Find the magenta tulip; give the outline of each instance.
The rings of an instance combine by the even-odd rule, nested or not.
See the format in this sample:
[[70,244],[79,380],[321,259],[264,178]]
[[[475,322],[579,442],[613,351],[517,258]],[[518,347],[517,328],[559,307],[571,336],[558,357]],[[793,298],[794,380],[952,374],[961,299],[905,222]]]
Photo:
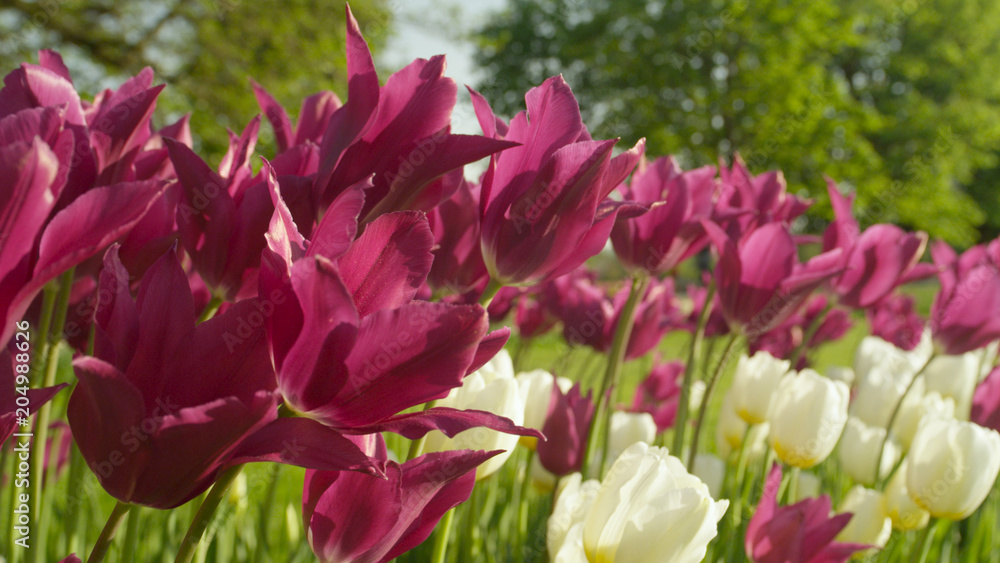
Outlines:
[[715,211],[715,221],[725,226],[730,235],[736,238],[768,223],[775,222],[783,222],[788,223],[805,212],[812,204],[811,200],[803,199],[788,193],[786,181],[781,171],[771,171],[755,176],[751,174],[739,154],[734,157],[731,167],[727,168],[720,159],[720,191]]
[[604,247],[617,217],[640,215],[646,208],[638,204],[611,200],[607,197],[628,175],[637,164],[644,147],[644,141],[613,159],[610,154],[617,140],[593,141],[583,124],[578,104],[568,85],[559,77],[548,78],[541,86],[532,89],[525,96],[527,110],[517,114],[508,128],[495,116],[483,97],[472,91],[473,101],[480,124],[487,136],[501,138],[521,144],[493,156],[482,181],[481,204],[483,258],[494,282],[506,285],[532,285],[556,278],[573,270]]
[[616,222],[610,237],[619,260],[629,271],[659,274],[669,271],[704,248],[709,240],[699,220],[711,218],[713,213],[713,198],[716,190],[715,167],[707,166],[683,172],[672,157],[661,157],[649,164],[641,161],[629,184],[622,184],[618,187],[625,201],[634,201],[653,206],[649,212],[635,219],[619,218]]
[[[28,360],[30,355],[16,350],[13,354],[7,349],[0,351],[0,447],[16,432],[30,432],[31,428],[27,420],[43,405],[53,398],[56,393],[69,384],[62,384],[45,388],[28,388],[29,379],[26,373],[16,373],[26,369],[30,364]],[[17,342],[29,342],[25,339],[19,339],[11,346],[16,347]],[[26,366],[19,370],[18,366]]]
[[435,239],[434,259],[428,277],[428,282],[435,290],[461,294],[469,292],[481,293],[487,283],[488,273],[480,250],[479,205],[479,186],[465,181],[460,168],[440,180],[456,184],[453,195],[428,212],[428,220]]
[[589,429],[595,412],[595,405],[591,397],[592,392],[588,391],[587,396],[582,395],[579,382],[564,394],[557,384],[552,386],[552,397],[542,432],[546,436],[546,441],[538,443],[536,449],[540,462],[545,469],[559,476],[564,476],[582,469]]
[[262,321],[268,306],[254,298],[238,302],[210,320],[195,325],[195,309],[186,277],[173,250],[167,253],[143,277],[135,301],[129,294],[129,276],[117,258],[117,246],[107,252],[98,292],[106,298],[96,312],[95,357],[80,357],[73,363],[79,381],[69,401],[68,419],[81,453],[108,493],[121,501],[166,509],[183,504],[208,488],[222,469],[250,461],[280,461],[317,469],[360,470],[378,472],[379,465],[337,432],[308,419],[278,418],[274,378],[268,357]]
[[320,561],[332,563],[384,563],[414,548],[426,539],[446,512],[468,499],[475,484],[475,468],[501,451],[490,452],[462,450],[427,454],[400,464],[389,460],[383,438],[377,434],[357,438],[368,454],[385,463],[385,478],[381,479],[356,472],[307,471],[303,493],[302,508],[310,546]]
[[893,344],[897,347],[907,351],[913,350],[919,343],[924,330],[925,323],[915,309],[915,300],[912,296],[902,295],[889,295],[866,309],[866,317],[871,328],[872,335],[877,336]]
[[685,366],[681,361],[661,362],[658,357],[651,371],[637,387],[633,401],[632,412],[649,412],[656,424],[658,432],[662,432],[673,426],[675,419],[681,391],[680,383],[684,372]]
[[973,395],[970,420],[984,427],[1000,431],[1000,367],[995,367],[989,374],[977,387]]
[[982,347],[1000,338],[1000,276],[998,272],[998,241],[994,241],[987,247],[974,247],[958,257],[946,243],[939,242],[931,248],[935,264],[940,268],[938,275],[941,287],[932,305],[930,324],[933,339],[946,354],[957,355]]
[[749,521],[744,542],[747,555],[755,563],[842,563],[848,560],[853,553],[872,547],[867,545],[834,542],[835,537],[848,523],[853,515],[845,513],[830,517],[831,503],[829,496],[806,499],[792,505],[779,507],[776,499],[781,480],[781,469],[776,463],[768,476],[762,496],[754,514]]

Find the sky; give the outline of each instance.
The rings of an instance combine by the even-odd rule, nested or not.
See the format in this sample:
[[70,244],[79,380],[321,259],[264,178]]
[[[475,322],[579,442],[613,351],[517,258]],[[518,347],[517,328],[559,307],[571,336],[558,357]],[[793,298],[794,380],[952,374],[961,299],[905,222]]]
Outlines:
[[490,14],[503,8],[506,0],[477,0],[471,1],[451,0],[390,0],[390,7],[393,11],[395,29],[388,42],[383,48],[377,64],[388,71],[394,71],[404,66],[416,58],[427,58],[439,54],[445,54],[447,63],[446,75],[454,79],[459,85],[458,103],[453,114],[453,133],[480,134],[480,129],[476,120],[464,84],[474,86],[478,78],[473,60],[474,46],[469,40],[464,40],[461,36],[485,23]]

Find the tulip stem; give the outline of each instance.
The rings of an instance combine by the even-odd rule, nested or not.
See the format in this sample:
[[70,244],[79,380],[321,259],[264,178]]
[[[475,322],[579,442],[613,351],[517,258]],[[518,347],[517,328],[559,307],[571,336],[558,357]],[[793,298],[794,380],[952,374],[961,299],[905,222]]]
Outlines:
[[809,343],[818,331],[826,317],[833,308],[835,304],[832,299],[816,317],[815,317],[807,328],[803,335],[803,339],[793,351],[789,359],[790,365],[790,369],[795,369],[801,356],[808,350]]
[[202,538],[226,492],[242,471],[244,465],[236,465],[225,470],[221,473],[201,504],[183,540],[175,558],[175,563],[189,563],[197,550]]
[[886,425],[886,432],[882,439],[876,458],[874,475],[876,484],[882,481],[880,488],[884,489],[885,483],[892,475],[887,475],[885,481],[880,480],[880,470],[886,444],[888,440],[894,424],[903,403],[918,379],[936,357],[936,353],[932,353],[923,365],[913,376],[902,394],[894,406]]
[[504,286],[491,277],[479,300],[479,304],[484,308],[488,308],[488,307],[495,296]]
[[122,559],[139,560],[136,556],[138,542],[139,528],[139,520],[141,512],[141,507],[137,507],[131,511],[127,517],[126,528],[124,543],[122,547]]
[[739,338],[739,333],[734,333],[728,341],[724,350],[723,355],[706,385],[704,395],[699,406],[697,417],[692,434],[692,440],[687,465],[688,472],[693,472],[694,462],[696,457],[698,445],[702,428],[704,424],[711,395],[722,373],[730,361],[736,349]]
[[[414,459],[420,455],[426,440],[426,434],[411,441],[405,462]],[[425,411],[434,407],[435,401],[429,401],[423,405],[422,411]]]
[[438,526],[437,532],[433,549],[431,563],[444,563],[453,520],[456,508],[452,508],[444,516]]
[[920,533],[914,547],[920,551],[911,554],[910,560],[916,563],[925,563],[929,554],[931,546],[934,540],[936,528],[938,527],[939,521],[929,522]]
[[679,454],[683,450],[688,416],[691,389],[696,371],[696,364],[700,354],[707,324],[714,301],[716,290],[714,277],[708,287],[704,302],[688,353],[674,426],[674,436],[671,451]]
[[125,515],[129,512],[133,505],[118,501],[112,511],[102,531],[95,544],[88,560],[88,563],[98,563],[103,560]]
[[[607,358],[606,370],[599,389],[598,404],[589,430],[584,459],[584,466],[592,477],[600,478],[606,461],[607,451],[607,435],[610,430],[610,406],[611,396],[620,380],[623,362],[633,326],[635,308],[642,297],[649,281],[649,277],[644,275],[636,275],[633,279],[628,297],[617,322],[610,352]],[[602,452],[599,465],[593,465],[599,439],[604,439],[605,446]]]

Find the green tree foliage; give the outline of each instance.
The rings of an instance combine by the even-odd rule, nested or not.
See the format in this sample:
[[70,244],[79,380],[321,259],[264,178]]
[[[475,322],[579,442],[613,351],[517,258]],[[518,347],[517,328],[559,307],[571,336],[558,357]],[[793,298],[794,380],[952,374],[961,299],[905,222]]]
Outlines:
[[[148,65],[154,69],[157,81],[169,84],[158,100],[159,123],[191,111],[193,132],[201,138],[203,152],[221,154],[228,143],[225,127],[239,132],[259,110],[248,79],[252,78],[267,89],[295,115],[302,98],[323,89],[346,93],[346,66],[344,52],[345,17],[344,2],[337,0],[287,0],[275,1],[237,0],[8,0],[0,5],[0,64],[7,70],[24,61],[36,61],[35,50],[50,47],[63,53],[79,90],[92,94],[101,88],[114,85]],[[387,0],[353,0],[350,6],[372,48],[382,44],[389,31],[391,17]],[[261,134],[270,134],[269,127],[262,127]]]
[[859,215],[865,223],[892,221],[965,246],[1000,226],[1000,200],[995,191],[1000,133],[1000,78],[994,70],[1000,60],[1000,4],[987,0],[847,0],[820,2],[801,0],[705,0],[510,0],[507,8],[479,32],[478,60],[489,79],[479,86],[499,111],[511,114],[523,104],[523,92],[552,74],[563,73],[577,95],[594,136],[620,136],[630,142],[647,136],[649,154],[678,154],[687,165],[703,164],[738,150],[754,172],[782,168],[792,189],[816,196],[827,210],[824,174],[858,192]]

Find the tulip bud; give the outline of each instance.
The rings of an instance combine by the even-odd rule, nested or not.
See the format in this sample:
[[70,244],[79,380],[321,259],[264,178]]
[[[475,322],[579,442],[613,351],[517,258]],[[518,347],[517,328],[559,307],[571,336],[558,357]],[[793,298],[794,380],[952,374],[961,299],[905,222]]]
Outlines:
[[1000,471],[1000,435],[996,431],[983,428],[973,423],[951,419],[928,418],[924,419],[914,437],[908,457],[906,483],[909,494],[917,505],[927,510],[934,517],[961,520],[972,514],[981,504],[991,489]]
[[[887,475],[901,455],[901,451],[894,439],[886,440],[886,429],[879,427],[869,426],[856,417],[850,416],[847,422],[840,440],[838,455],[841,466],[854,481],[865,484],[871,484]],[[875,476],[875,465],[880,459],[879,474]],[[879,456],[884,442],[885,448]]]
[[882,493],[856,484],[848,493],[839,507],[839,513],[849,512],[853,515],[847,526],[836,536],[839,542],[864,544],[881,547],[885,546],[891,534],[892,528],[892,522],[886,510],[886,504]]
[[665,449],[638,442],[628,448],[614,463],[602,483],[584,525],[584,543],[588,561],[617,561],[640,562],[654,561],[697,562],[705,557],[707,545],[717,534],[717,524],[728,507],[728,500],[714,501],[705,483],[688,473],[679,459],[669,455]]
[[904,459],[886,487],[885,494],[886,509],[892,521],[893,527],[898,530],[907,531],[921,529],[928,525],[930,514],[915,503],[909,494],[906,484],[906,479],[908,460]]
[[650,413],[634,413],[617,411],[611,414],[607,459],[612,460],[617,459],[619,455],[634,443],[641,442],[652,444],[656,436],[656,425]]
[[833,450],[846,424],[849,389],[843,382],[828,380],[809,368],[796,374],[787,374],[778,387],[770,428],[769,441],[778,456],[784,463],[802,468],[810,468],[824,460]]
[[789,361],[777,359],[767,352],[761,351],[750,357],[744,355],[739,358],[731,387],[733,398],[733,407],[742,419],[751,424],[756,424],[768,420],[773,406],[774,395],[780,380],[789,371]]

